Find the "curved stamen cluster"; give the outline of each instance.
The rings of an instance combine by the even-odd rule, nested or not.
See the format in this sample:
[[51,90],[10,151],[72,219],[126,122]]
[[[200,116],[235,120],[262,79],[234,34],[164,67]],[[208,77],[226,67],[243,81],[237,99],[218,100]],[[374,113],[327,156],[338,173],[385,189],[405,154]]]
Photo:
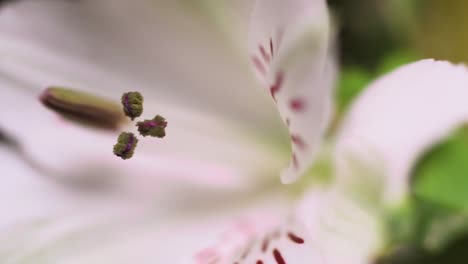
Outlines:
[[[165,129],[167,125],[165,118],[157,114],[153,119],[141,121],[136,124],[141,135],[145,137],[149,136],[161,138],[165,137]],[[127,92],[122,95],[121,101],[125,115],[133,121],[137,117],[141,116],[143,109],[143,96],[138,92]],[[129,132],[122,132],[119,136],[117,144],[114,145],[114,154],[119,157],[125,160],[131,158],[137,145],[138,140],[134,134]]]

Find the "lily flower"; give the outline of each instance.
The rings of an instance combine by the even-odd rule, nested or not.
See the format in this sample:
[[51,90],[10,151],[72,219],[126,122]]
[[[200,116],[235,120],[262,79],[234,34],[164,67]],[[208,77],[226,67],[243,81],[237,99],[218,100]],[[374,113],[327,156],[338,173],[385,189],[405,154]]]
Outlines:
[[[283,182],[293,182],[308,169],[317,153],[331,114],[335,67],[331,52],[329,17],[325,1],[257,1],[235,5],[221,1],[205,1],[195,4],[190,1],[161,2],[140,0],[136,1],[20,1],[4,6],[0,12],[1,95],[7,98],[1,117],[2,140],[10,147],[1,149],[8,179],[2,184],[1,221],[0,258],[11,263],[37,262],[58,263],[131,263],[135,261],[165,263],[225,263],[254,259],[258,262],[297,263],[304,261],[322,262],[325,255],[309,237],[306,225],[295,215],[291,192],[278,187],[280,173]],[[167,135],[163,140],[141,142],[133,158],[125,161],[116,158],[111,151],[118,134],[92,129],[71,123],[42,106],[37,97],[47,85],[77,87],[82,91],[110,98],[118,98],[125,92],[136,89],[145,96],[143,118],[148,113],[160,113],[168,120]],[[318,214],[327,195],[314,196],[304,215]],[[261,237],[262,249],[257,247]]]
[[[4,178],[0,189],[2,214],[0,220],[0,259],[7,263],[244,263],[372,263],[382,249],[384,236],[378,214],[339,188],[307,185],[302,194],[276,182],[293,183],[306,173],[320,155],[331,161],[322,142],[332,113],[332,97],[335,71],[329,18],[325,0],[263,1],[231,3],[220,1],[109,1],[21,1],[6,5],[0,11],[0,95],[5,98],[0,118],[1,138],[7,147],[0,148]],[[164,140],[147,140],[140,142],[133,158],[123,161],[111,155],[118,133],[95,130],[65,120],[40,104],[37,96],[48,85],[76,87],[83,91],[117,100],[125,92],[137,90],[145,96],[143,118],[153,118],[148,113],[160,114],[169,120]],[[340,138],[351,133],[346,122]],[[357,107],[367,98],[356,101]],[[385,79],[379,86],[387,86]]]

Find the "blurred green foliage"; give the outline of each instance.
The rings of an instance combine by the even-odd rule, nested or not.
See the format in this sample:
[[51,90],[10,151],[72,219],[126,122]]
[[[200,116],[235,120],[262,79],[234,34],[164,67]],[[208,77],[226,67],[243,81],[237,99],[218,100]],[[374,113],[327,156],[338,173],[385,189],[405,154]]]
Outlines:
[[[350,106],[355,98],[375,79],[404,64],[424,58],[430,58],[468,63],[468,0],[328,0],[338,25],[338,40],[341,69],[336,95],[338,121]],[[403,239],[398,239],[390,254],[377,260],[375,264],[468,264],[468,193],[468,127],[457,131],[425,154],[418,163],[413,172],[413,194],[409,210],[399,218],[397,224],[406,223],[405,216],[413,227],[412,234],[403,233]],[[437,245],[441,250],[432,250],[425,247],[423,243]],[[418,235],[421,241],[414,241]],[[402,229],[398,224],[396,229]]]
[[344,113],[351,103],[372,81],[380,76],[393,70],[404,64],[417,60],[417,56],[413,54],[410,50],[405,51],[397,51],[387,54],[373,70],[366,70],[365,68],[357,66],[344,66],[340,74],[336,95],[336,100],[339,113]]
[[468,210],[468,131],[466,127],[457,131],[447,139],[435,146],[422,157],[415,168],[413,174],[414,179],[413,190],[417,196],[432,202],[451,208],[461,210]]

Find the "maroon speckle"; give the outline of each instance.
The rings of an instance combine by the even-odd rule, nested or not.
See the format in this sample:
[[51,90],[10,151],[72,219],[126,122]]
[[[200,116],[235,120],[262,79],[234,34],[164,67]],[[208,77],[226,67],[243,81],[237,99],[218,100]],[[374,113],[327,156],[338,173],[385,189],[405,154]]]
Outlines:
[[307,145],[303,139],[298,135],[293,135],[292,133],[291,138],[291,140],[299,149],[304,150],[307,148]]
[[281,235],[280,230],[276,229],[273,233],[272,236],[274,239],[278,239]]
[[263,64],[257,56],[253,55],[252,57],[252,61],[255,67],[262,75],[266,75],[266,70],[264,65]]
[[303,244],[304,243],[304,239],[298,236],[291,232],[288,232],[287,235],[290,240],[294,242],[299,244]]
[[299,167],[299,163],[297,157],[295,153],[293,153],[292,156],[292,163],[294,168],[297,169]]
[[272,59],[274,55],[274,52],[273,41],[271,37],[269,43],[270,48],[270,52]]
[[266,252],[268,250],[269,242],[270,244],[270,239],[268,235],[266,236],[265,236],[264,240],[263,240],[261,248],[262,252]]
[[278,249],[274,249],[273,252],[274,259],[276,260],[277,264],[286,264],[286,263],[283,257],[279,251]]
[[278,50],[282,42],[284,35],[284,29],[280,29],[279,31],[278,29],[277,39],[276,50]]
[[251,240],[247,247],[246,246],[245,250],[241,256],[241,258],[242,260],[246,258],[249,254],[254,244],[254,242],[255,241]]
[[305,102],[300,98],[295,98],[290,101],[290,107],[293,111],[298,112],[303,111],[305,108]]
[[276,95],[280,90],[283,83],[284,77],[284,76],[282,72],[278,72],[276,75],[276,77],[275,81],[273,85],[271,85],[270,90],[271,95],[276,102]]
[[259,45],[259,49],[263,59],[266,63],[269,63],[270,61],[270,57],[267,53],[265,49],[262,45]]
[[263,261],[261,260],[257,260],[256,264],[263,264]]

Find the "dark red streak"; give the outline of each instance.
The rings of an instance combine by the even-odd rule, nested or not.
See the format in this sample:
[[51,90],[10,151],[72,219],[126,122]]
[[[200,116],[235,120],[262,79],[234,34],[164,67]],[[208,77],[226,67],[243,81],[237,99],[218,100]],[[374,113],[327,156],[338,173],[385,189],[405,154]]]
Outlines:
[[292,160],[293,166],[296,170],[299,166],[299,163],[297,157],[295,153],[292,154]]
[[261,45],[259,45],[259,49],[261,54],[263,58],[266,63],[270,63],[270,57],[267,53],[263,46]]
[[256,68],[262,75],[266,75],[266,70],[263,64],[258,57],[254,55],[253,57],[252,55],[252,60]]
[[307,145],[301,137],[297,135],[291,135],[291,141],[302,150],[305,150],[307,147]]
[[276,249],[273,250],[273,255],[277,263],[278,264],[286,264],[286,263],[280,252]]
[[270,244],[270,239],[268,235],[264,238],[261,249],[263,251],[261,252],[266,252],[268,250],[269,242]]
[[275,83],[270,87],[270,91],[271,95],[276,102],[276,95],[280,90],[283,83],[284,77],[282,72],[278,72],[276,76]]
[[304,239],[298,236],[291,232],[288,232],[287,235],[290,240],[294,242],[299,244],[303,244],[304,243]]
[[274,51],[272,38],[270,38],[270,43],[269,41],[270,46],[270,50],[271,56],[273,59],[274,53]]

